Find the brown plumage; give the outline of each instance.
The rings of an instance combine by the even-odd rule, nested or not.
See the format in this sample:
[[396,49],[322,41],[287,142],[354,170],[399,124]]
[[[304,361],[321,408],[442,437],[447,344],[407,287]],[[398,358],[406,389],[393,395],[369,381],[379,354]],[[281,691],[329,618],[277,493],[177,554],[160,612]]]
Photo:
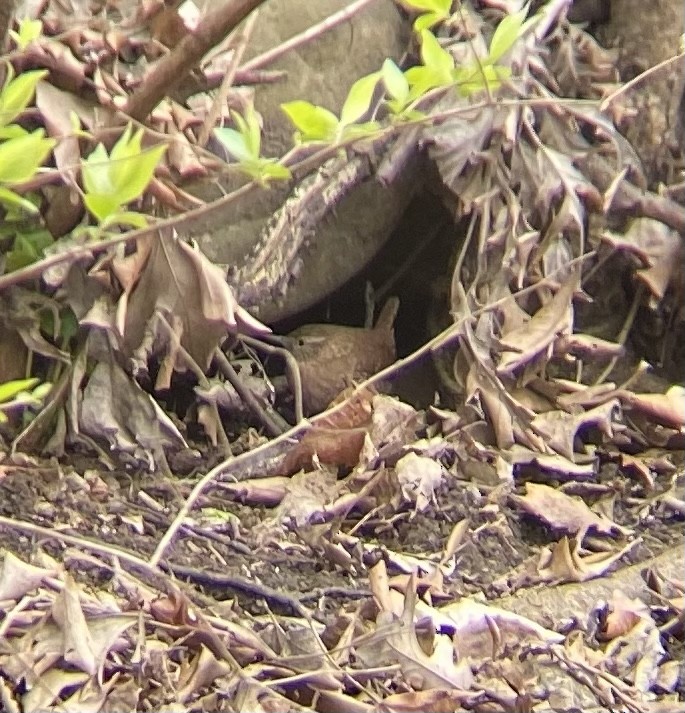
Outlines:
[[393,325],[400,301],[393,297],[386,302],[374,327],[369,329],[326,324],[316,324],[304,325],[288,335],[291,340],[290,348],[299,365],[302,384],[303,410],[307,416],[323,411],[338,394],[346,388],[371,376],[396,361],[396,353]]

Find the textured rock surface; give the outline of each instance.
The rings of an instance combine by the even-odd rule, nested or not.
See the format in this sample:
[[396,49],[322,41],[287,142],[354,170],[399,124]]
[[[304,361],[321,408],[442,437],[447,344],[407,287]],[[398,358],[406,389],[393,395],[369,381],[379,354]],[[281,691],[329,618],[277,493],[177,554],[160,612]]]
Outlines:
[[[292,129],[279,108],[282,102],[294,99],[306,99],[338,112],[350,87],[356,79],[379,68],[386,57],[399,58],[405,50],[409,29],[392,0],[377,0],[352,19],[317,38],[308,45],[286,55],[268,68],[287,71],[287,81],[257,87],[255,103],[264,119],[264,156],[281,156],[292,144]],[[336,209],[334,218],[326,220],[302,254],[301,273],[292,283],[283,299],[268,301],[250,308],[263,320],[272,321],[289,316],[311,305],[339,287],[363,267],[375,254],[392,232],[417,183],[416,176],[406,176],[388,189],[371,179],[356,189]],[[262,191],[222,211],[216,211],[194,227],[192,234],[209,257],[218,263],[239,268],[245,263],[268,219],[287,196],[283,190]],[[262,7],[246,59],[273,47],[347,5],[344,0],[320,0],[310,3],[299,0],[272,0]],[[206,200],[217,198],[231,187],[203,184],[191,190]]]

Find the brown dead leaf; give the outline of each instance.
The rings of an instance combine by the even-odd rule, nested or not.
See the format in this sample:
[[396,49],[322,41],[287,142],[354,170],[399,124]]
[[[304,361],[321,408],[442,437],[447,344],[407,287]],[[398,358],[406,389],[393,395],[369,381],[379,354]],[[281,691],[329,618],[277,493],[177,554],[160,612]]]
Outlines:
[[[422,616],[430,617],[435,627],[441,630],[453,630],[457,648],[460,656],[474,660],[492,658],[494,648],[513,647],[532,641],[545,644],[557,644],[565,640],[563,635],[542,626],[529,618],[468,598],[464,598],[431,610],[420,602],[417,607],[417,612]],[[498,642],[493,638],[493,626],[496,627]]]
[[52,617],[62,631],[63,639],[63,657],[66,662],[91,675],[95,674],[98,669],[94,644],[79,600],[79,590],[71,575],[66,575],[64,588],[54,601],[52,609]]
[[676,232],[663,223],[651,218],[638,218],[633,221],[623,236],[607,232],[602,235],[602,240],[615,249],[625,251],[634,255],[647,266],[637,271],[638,278],[649,288],[655,306],[664,297],[669,286],[675,278],[682,263],[682,241]]
[[385,711],[393,711],[393,713],[422,713],[427,710],[436,713],[452,713],[461,709],[464,704],[478,695],[474,693],[460,690],[449,690],[442,688],[435,688],[423,691],[414,691],[394,694],[386,697],[380,705],[374,709],[375,713],[385,713]]
[[370,425],[373,410],[372,401],[376,394],[374,390],[365,389],[356,392],[351,396],[347,398],[344,405],[331,413],[325,413],[316,417],[315,421],[316,425],[323,428],[336,429],[351,429],[361,427],[366,427]]
[[102,361],[95,366],[84,389],[79,414],[79,430],[95,438],[105,440],[116,450],[133,454],[140,461],[149,465],[153,463],[161,448],[168,447],[179,449],[187,447],[183,438],[171,420],[156,403],[113,359],[109,364]]
[[651,619],[649,608],[645,603],[636,598],[628,598],[619,589],[614,590],[611,602],[609,603],[610,611],[606,618],[604,629],[604,634],[609,640],[626,634],[642,619]]
[[[139,347],[154,314],[158,310],[165,314],[172,314],[179,320],[181,327],[181,344],[203,370],[208,367],[215,349],[221,339],[228,333],[260,334],[270,330],[248,314],[236,301],[222,271],[198,250],[194,249],[176,236],[162,235],[154,242],[149,259],[130,297],[126,314],[124,337],[127,349],[133,351]],[[185,364],[178,359],[174,368],[184,372]]]
[[233,668],[230,663],[218,660],[208,648],[202,645],[199,656],[194,657],[191,666],[184,670],[182,678],[178,683],[176,697],[179,702],[185,702],[199,690],[213,683],[217,678],[227,676],[233,672]]
[[290,480],[288,491],[277,509],[276,518],[278,522],[292,520],[296,526],[304,526],[318,519],[324,520],[326,507],[333,499],[337,493],[337,475],[329,470],[321,468],[320,469],[305,473],[301,472],[294,475]]
[[374,641],[356,649],[364,660],[374,661],[373,665],[381,665],[393,662],[399,663],[404,677],[409,685],[418,690],[425,690],[433,688],[466,690],[472,685],[473,675],[467,662],[455,662],[453,644],[451,638],[434,632],[432,639],[432,650],[426,654],[417,637],[414,622],[416,598],[415,580],[410,583],[405,599],[402,616],[398,619],[391,611],[386,610],[380,611],[376,621],[377,631]]
[[497,371],[499,375],[511,374],[520,367],[551,348],[557,336],[568,334],[572,331],[573,321],[572,299],[579,283],[579,272],[576,268],[569,276],[556,293],[552,300],[535,313],[528,323],[500,337],[500,344],[503,349]]
[[293,473],[301,469],[312,470],[315,458],[321,464],[333,466],[342,466],[353,467],[358,463],[360,454],[367,432],[365,428],[340,429],[329,429],[312,426],[299,442],[290,448],[283,461],[283,471],[288,474]]
[[197,153],[191,145],[186,135],[172,123],[167,124],[167,133],[171,139],[166,159],[175,172],[184,180],[201,178],[207,175],[207,170],[198,157]]
[[546,443],[555,451],[572,462],[574,458],[574,442],[579,429],[590,425],[594,426],[610,438],[612,434],[612,425],[619,410],[618,399],[611,399],[593,409],[576,413],[570,413],[559,410],[546,412],[535,417],[531,425],[539,435],[544,436]]
[[498,447],[504,449],[510,448],[515,442],[512,413],[506,402],[501,396],[502,384],[490,368],[475,360],[468,372],[466,383],[467,402],[477,395],[481,398],[483,408],[495,433],[496,442]]
[[40,676],[39,680],[28,691],[22,698],[22,712],[27,713],[36,713],[48,710],[53,710],[53,703],[67,690],[80,689],[90,678],[89,674],[82,671],[67,671],[59,669],[51,669]]
[[554,544],[550,551],[543,553],[538,571],[543,580],[550,583],[581,582],[587,581],[603,574],[616,562],[635,547],[640,542],[639,538],[627,544],[619,551],[610,553],[602,552],[581,556],[579,552],[579,542],[577,538],[572,547],[568,537],[564,536],[560,541]]
[[270,477],[252,479],[234,483],[230,482],[217,483],[215,487],[219,489],[222,495],[236,501],[249,505],[261,505],[267,507],[273,507],[281,502],[287,491],[290,479],[285,476],[272,476]]
[[552,528],[561,532],[580,535],[580,539],[590,529],[598,534],[615,535],[619,533],[627,535],[630,531],[605,518],[594,513],[581,498],[570,496],[558,490],[547,485],[529,482],[525,484],[527,494],[523,497],[512,495],[513,501],[525,511],[543,521]]
[[411,405],[402,402],[395,398],[380,394],[374,396],[372,400],[373,413],[370,434],[372,443],[377,449],[383,446],[402,446],[409,441],[414,440],[416,429],[420,426],[421,416]]
[[30,591],[40,586],[44,579],[56,575],[56,570],[46,569],[23,562],[10,551],[6,551],[3,560],[2,569],[0,573],[0,601],[7,600],[19,600]]
[[685,426],[685,388],[681,386],[673,386],[664,394],[640,393],[633,393],[626,390],[620,390],[616,392],[626,410],[639,413],[664,426],[681,429]]
[[587,334],[576,333],[562,336],[556,341],[554,348],[555,353],[561,355],[570,354],[577,357],[589,359],[603,359],[616,358],[622,356],[625,352],[625,347],[618,343],[602,339],[598,337]]

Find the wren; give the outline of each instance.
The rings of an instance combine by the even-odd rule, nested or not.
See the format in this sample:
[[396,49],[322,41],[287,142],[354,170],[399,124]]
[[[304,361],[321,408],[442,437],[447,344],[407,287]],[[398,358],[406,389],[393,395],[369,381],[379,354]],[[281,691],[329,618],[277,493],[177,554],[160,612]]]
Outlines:
[[395,296],[385,302],[374,328],[361,328],[327,324],[307,324],[288,334],[289,347],[299,366],[302,385],[303,410],[307,416],[323,411],[339,393],[349,386],[364,380],[393,363],[396,358],[394,323],[400,302]]

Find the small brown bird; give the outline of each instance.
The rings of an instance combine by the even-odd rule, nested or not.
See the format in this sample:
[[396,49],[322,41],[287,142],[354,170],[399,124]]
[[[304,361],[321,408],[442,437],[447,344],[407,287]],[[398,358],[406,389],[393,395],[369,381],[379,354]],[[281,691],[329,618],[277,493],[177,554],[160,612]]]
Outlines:
[[303,411],[307,416],[323,411],[338,394],[346,388],[367,378],[393,363],[396,358],[396,351],[393,325],[399,306],[399,300],[394,296],[385,303],[374,328],[360,328],[328,324],[311,324],[302,326],[289,334],[289,347],[299,366],[302,384]]

